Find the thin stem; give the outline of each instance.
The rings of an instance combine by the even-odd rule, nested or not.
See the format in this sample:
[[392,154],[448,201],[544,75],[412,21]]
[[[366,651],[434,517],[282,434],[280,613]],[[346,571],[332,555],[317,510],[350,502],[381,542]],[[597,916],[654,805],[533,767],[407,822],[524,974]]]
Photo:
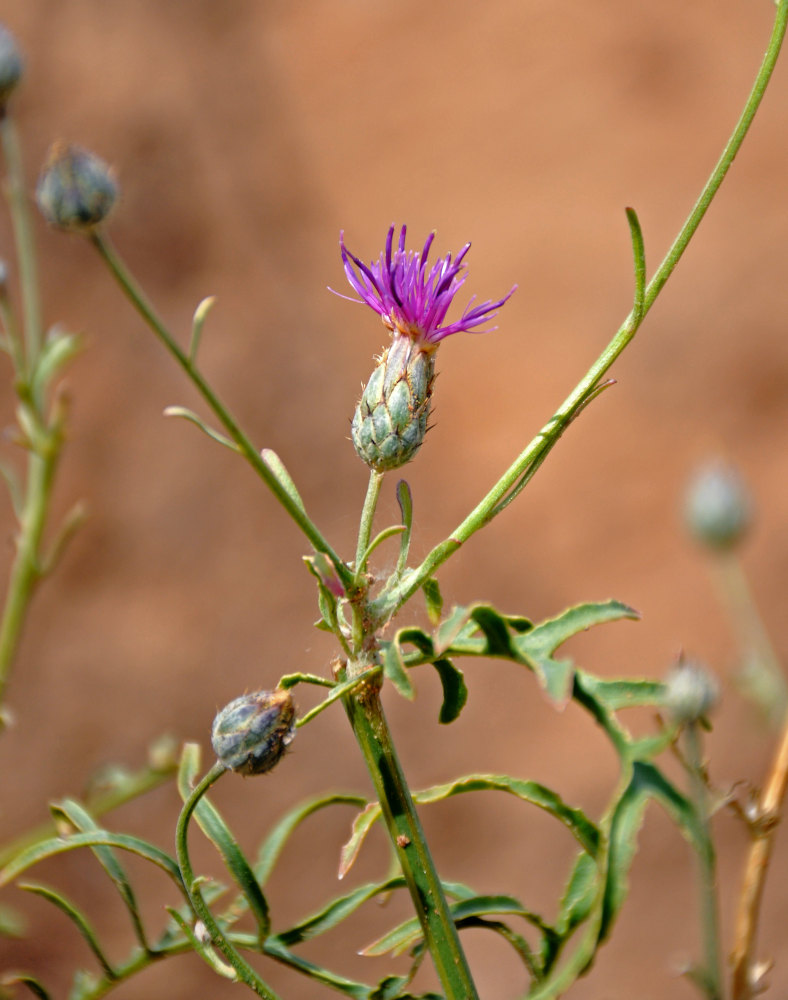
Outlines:
[[753,839],[748,856],[738,903],[732,959],[732,1000],[752,1000],[759,992],[755,964],[755,950],[762,897],[774,843],[774,837],[780,818],[788,785],[788,720],[786,720],[760,803],[758,817],[752,828]]
[[149,327],[175,359],[221,423],[244,457],[276,497],[316,550],[323,553],[331,560],[343,585],[350,586],[353,581],[353,575],[347,566],[329,544],[303,509],[279,482],[237,423],[235,419],[167,329],[117,253],[107,239],[97,231],[89,237],[131,303]]
[[697,852],[699,897],[704,958],[703,979],[709,1000],[723,1000],[723,984],[717,897],[715,856],[710,827],[710,810],[702,754],[702,744],[699,723],[693,722],[687,725],[685,733],[686,747],[686,759],[691,785],[691,794],[700,822],[700,841]]
[[0,706],[3,699],[34,589],[41,577],[40,558],[40,547],[49,509],[50,498],[60,450],[60,440],[53,439],[51,447],[42,453],[31,453],[28,460],[27,486],[16,544],[16,553],[10,577],[7,596],[0,623]]
[[375,512],[381,489],[384,473],[371,470],[367,491],[360,521],[358,540],[355,563],[356,582],[360,582],[365,569],[365,558],[370,541]]
[[446,539],[433,548],[419,567],[408,574],[387,593],[381,594],[376,603],[378,614],[390,615],[405,603],[422,585],[426,579],[476,532],[486,525],[505,505],[507,494],[517,487],[518,480],[554,446],[585,401],[632,339],[678,263],[701,222],[741,146],[764,95],[776,63],[788,24],[788,0],[779,0],[768,48],[741,116],[717,163],[690,214],[647,287],[641,304],[631,312],[610,342],[553,416],[477,506]]
[[184,804],[176,829],[176,846],[178,861],[185,888],[197,917],[202,921],[210,934],[212,944],[219,950],[236,972],[237,978],[265,1000],[279,1000],[276,996],[259,977],[243,958],[220,928],[203,898],[199,888],[200,880],[195,877],[188,851],[187,834],[189,821],[199,801],[206,792],[227,770],[218,760],[195,788]]
[[362,691],[347,698],[345,702],[347,712],[381,805],[382,812],[396,855],[409,889],[415,910],[438,975],[448,1000],[479,1000],[449,906],[427,845],[422,828],[393,744],[375,683],[369,683]]
[[14,232],[23,304],[24,332],[28,370],[33,371],[41,345],[43,328],[42,323],[37,261],[20,144],[12,116],[0,114],[0,138],[8,171],[7,194]]

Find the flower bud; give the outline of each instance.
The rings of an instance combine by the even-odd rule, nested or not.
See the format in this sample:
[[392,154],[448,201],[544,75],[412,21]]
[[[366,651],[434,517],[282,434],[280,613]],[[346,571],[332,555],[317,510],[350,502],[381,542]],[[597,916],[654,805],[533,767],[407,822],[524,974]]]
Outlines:
[[278,689],[274,691],[260,691],[237,698],[220,711],[215,718],[212,729],[212,746],[222,764],[229,769],[245,775],[254,775],[269,771],[278,763],[294,736],[295,708],[289,691]]
[[413,458],[423,441],[426,433],[434,375],[434,350],[426,349],[406,336],[394,336],[391,346],[383,354],[363,392],[355,411],[351,427],[353,443],[358,454],[369,467],[379,472],[387,471],[398,468]]
[[14,36],[0,23],[0,118],[4,113],[7,102],[22,76],[23,68],[23,61]]
[[679,724],[695,723],[707,715],[715,706],[719,698],[719,686],[717,680],[704,665],[698,662],[681,660],[666,678],[664,704],[673,721]]
[[752,518],[752,502],[745,484],[735,468],[721,461],[708,462],[699,468],[690,480],[685,501],[685,517],[689,530],[698,541],[718,551],[732,548],[739,542],[749,528]]
[[94,154],[77,146],[56,143],[52,148],[38,182],[36,196],[39,208],[47,221],[52,225],[62,229],[79,232],[88,232],[106,218],[116,201],[118,190],[112,171],[105,162]]

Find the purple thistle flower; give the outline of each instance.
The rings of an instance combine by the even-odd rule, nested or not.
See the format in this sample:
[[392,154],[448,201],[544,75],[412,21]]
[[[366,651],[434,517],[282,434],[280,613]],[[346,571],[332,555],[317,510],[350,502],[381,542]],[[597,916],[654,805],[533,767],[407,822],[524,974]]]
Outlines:
[[406,225],[401,228],[397,248],[393,247],[395,228],[393,224],[388,231],[385,248],[378,260],[367,266],[345,247],[343,231],[340,235],[340,247],[346,277],[360,298],[350,300],[365,303],[381,315],[384,323],[391,331],[409,337],[424,350],[434,349],[447,336],[464,331],[479,333],[488,332],[496,327],[479,328],[494,318],[497,311],[515,291],[516,285],[502,299],[473,305],[475,297],[471,298],[460,319],[444,325],[444,320],[455,296],[466,280],[468,270],[463,262],[471,244],[467,243],[452,261],[452,254],[440,259],[428,270],[427,260],[435,233],[428,235],[421,253],[405,250]]

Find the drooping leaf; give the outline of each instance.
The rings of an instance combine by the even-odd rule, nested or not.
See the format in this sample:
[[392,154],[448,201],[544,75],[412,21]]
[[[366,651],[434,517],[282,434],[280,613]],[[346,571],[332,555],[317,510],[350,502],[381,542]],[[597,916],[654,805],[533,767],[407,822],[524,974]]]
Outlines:
[[439,584],[437,579],[433,577],[429,577],[424,583],[422,587],[425,599],[429,620],[436,627],[441,619],[443,607],[443,600]]
[[193,424],[212,440],[222,445],[235,452],[240,451],[236,443],[208,424],[197,414],[188,408],[181,406],[172,405],[165,408],[163,412],[165,416],[182,418]]
[[448,657],[442,657],[433,661],[433,665],[439,676],[443,691],[443,699],[439,715],[439,723],[444,724],[449,724],[458,718],[467,701],[468,691],[462,672]]
[[369,802],[356,818],[353,823],[349,840],[343,845],[340,855],[340,864],[338,874],[339,879],[344,878],[351,868],[355,861],[367,835],[381,815],[381,808],[379,802]]
[[24,986],[35,996],[42,1000],[51,1000],[51,996],[39,980],[28,974],[21,972],[14,972],[3,975],[0,981],[0,986],[12,986],[19,984]]
[[63,912],[74,924],[101,966],[104,974],[108,979],[113,980],[117,978],[115,971],[105,954],[99,942],[95,931],[86,916],[72,903],[59,893],[48,887],[38,884],[20,883],[19,888],[32,893],[48,900]]
[[337,991],[352,1000],[371,1000],[373,988],[365,984],[350,980],[303,958],[290,951],[276,935],[268,937],[264,947],[264,953],[312,979]]
[[[193,812],[196,821],[202,831],[218,850],[226,867],[245,898],[257,924],[260,944],[264,941],[270,931],[270,915],[267,901],[248,862],[221,815],[208,799],[203,795]],[[197,744],[185,744],[178,774],[178,791],[185,802],[191,794],[193,783],[197,776],[200,760],[200,750]]]
[[383,665],[384,675],[394,686],[400,695],[411,701],[415,698],[415,690],[404,666],[399,645],[396,639],[392,642],[385,644],[383,651]]
[[[143,949],[147,950],[148,946],[137,901],[125,871],[112,850],[108,848],[98,846],[92,849],[95,856],[115,886],[123,902],[129,913],[137,940]],[[70,798],[58,803],[53,804],[50,809],[56,824],[64,819],[80,832],[86,833],[98,831],[100,828],[89,812],[79,803]]]

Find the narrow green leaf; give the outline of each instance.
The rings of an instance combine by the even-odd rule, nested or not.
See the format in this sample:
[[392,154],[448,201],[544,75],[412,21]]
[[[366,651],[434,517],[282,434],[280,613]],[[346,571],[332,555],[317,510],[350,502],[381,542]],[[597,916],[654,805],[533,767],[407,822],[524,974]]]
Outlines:
[[573,930],[589,916],[599,891],[599,875],[597,863],[587,852],[583,851],[577,856],[561,900],[558,918],[556,922],[556,931],[564,938],[569,936]]
[[294,969],[307,976],[315,981],[327,986],[354,1000],[372,1000],[372,987],[345,978],[298,956],[291,952],[281,941],[277,936],[271,936],[266,940],[264,948],[265,954]]
[[635,289],[632,316],[635,326],[641,321],[644,310],[646,283],[646,267],[643,234],[637,214],[633,208],[627,206],[626,214],[631,234],[634,262]]
[[[243,894],[256,921],[261,945],[270,932],[270,915],[267,901],[248,862],[219,812],[204,795],[194,809],[194,817],[201,830],[218,850],[227,869]],[[200,747],[196,744],[185,744],[178,773],[178,790],[185,802],[190,796],[200,763]]]
[[21,972],[15,972],[4,975],[0,981],[0,985],[5,986],[13,986],[19,984],[25,986],[35,996],[42,1000],[51,1000],[50,994],[38,980],[32,976]]
[[439,655],[445,653],[449,648],[454,647],[458,638],[469,622],[472,608],[468,606],[458,606],[453,609],[449,616],[438,627],[435,639],[435,650]]
[[294,481],[279,456],[271,449],[266,448],[261,451],[261,456],[266,466],[280,486],[302,513],[306,515],[306,510],[302,499]]
[[354,863],[365,839],[370,830],[381,816],[381,809],[379,803],[371,801],[360,813],[353,822],[350,838],[341,850],[338,878],[342,879],[347,874]]
[[192,326],[188,356],[189,360],[192,365],[196,364],[203,328],[209,314],[216,302],[216,296],[210,296],[203,299],[198,305],[193,316]]
[[443,600],[438,580],[434,577],[429,577],[422,586],[422,588],[425,598],[428,617],[433,626],[437,626],[441,619],[443,608]]
[[517,653],[513,645],[506,619],[494,608],[488,605],[475,605],[471,611],[471,620],[476,623],[487,641],[485,655],[496,657],[517,658]]
[[540,970],[534,955],[527,941],[523,936],[518,934],[504,921],[492,920],[481,917],[469,917],[457,921],[458,929],[473,928],[478,928],[490,930],[498,934],[511,945],[533,979],[540,979]]
[[222,958],[205,938],[198,937],[190,923],[180,911],[167,907],[169,913],[182,934],[190,943],[193,949],[217,975],[232,981],[238,981],[236,970]]
[[586,689],[590,692],[610,710],[615,711],[632,707],[661,707],[664,702],[665,686],[663,682],[645,679],[640,680],[628,679],[602,679],[586,675]]
[[415,792],[413,798],[418,804],[426,804],[447,799],[457,795],[475,791],[502,791],[534,805],[551,814],[569,830],[585,851],[595,857],[599,847],[600,835],[598,828],[581,810],[567,805],[557,793],[539,783],[503,775],[486,775],[479,774],[463,777],[451,782]]
[[31,395],[40,404],[43,400],[49,386],[51,382],[63,369],[82,349],[82,338],[75,334],[65,332],[54,326],[49,332],[42,346],[31,380]]
[[385,644],[383,655],[383,666],[384,676],[390,681],[401,696],[412,701],[415,697],[415,690],[402,661],[402,655],[396,637],[394,641]]
[[277,823],[260,846],[253,870],[260,885],[265,885],[286,843],[297,827],[313,814],[325,808],[335,805],[351,805],[361,809],[367,804],[367,800],[361,796],[349,794],[336,793],[325,796],[316,797],[299,804],[283,816]]
[[[136,899],[125,871],[110,848],[96,846],[93,852],[102,867],[112,881],[129,913],[137,940],[144,950],[148,950],[148,945]],[[51,805],[50,810],[57,826],[59,817],[65,820],[81,833],[98,832],[100,828],[89,812],[75,800],[67,799]]]
[[55,890],[39,884],[20,883],[19,888],[39,896],[51,902],[65,914],[74,924],[101,966],[105,976],[111,980],[116,980],[117,974],[105,955],[96,935],[95,931],[85,915],[73,904]]
[[406,627],[398,631],[393,640],[400,648],[405,645],[413,645],[426,659],[431,659],[435,654],[433,642],[432,638],[424,631],[416,627]]
[[462,671],[448,658],[444,657],[434,660],[433,665],[439,676],[443,690],[443,700],[439,714],[439,723],[444,724],[449,724],[458,718],[467,701],[468,691]]
[[165,416],[172,417],[178,417],[187,420],[196,426],[211,439],[235,452],[239,452],[238,446],[230,439],[206,423],[201,417],[191,410],[182,406],[167,406],[163,412]]
[[13,938],[21,938],[26,934],[27,924],[24,917],[12,907],[5,904],[0,904],[0,937]]
[[71,835],[66,838],[57,837],[39,842],[20,852],[0,871],[0,887],[7,884],[24,871],[40,861],[58,854],[84,847],[106,846],[131,852],[155,864],[169,875],[182,893],[186,896],[178,866],[174,859],[156,846],[133,836],[99,831]]
[[8,490],[14,513],[18,520],[21,519],[24,507],[24,501],[18,475],[15,469],[11,466],[4,462],[0,462],[0,474],[5,482]]
[[405,529],[400,540],[400,550],[397,565],[395,569],[395,577],[400,577],[406,567],[411,541],[413,517],[413,506],[411,490],[408,483],[404,480],[400,480],[397,484],[396,490],[397,500],[401,511],[402,521]]

